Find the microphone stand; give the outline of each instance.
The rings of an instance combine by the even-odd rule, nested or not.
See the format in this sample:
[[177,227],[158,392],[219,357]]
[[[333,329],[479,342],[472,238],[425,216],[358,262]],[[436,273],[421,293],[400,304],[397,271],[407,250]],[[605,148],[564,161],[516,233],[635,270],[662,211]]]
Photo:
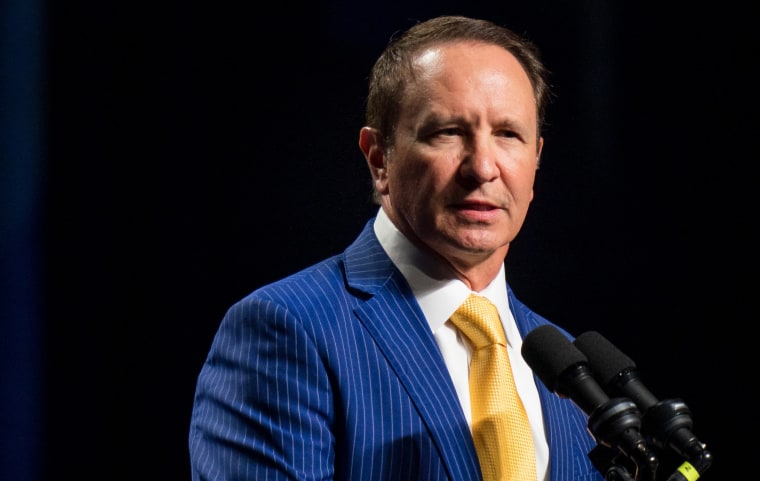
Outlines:
[[636,481],[630,471],[636,467],[631,464],[627,458],[621,458],[621,454],[619,450],[615,449],[599,444],[587,454],[598,471],[603,474],[606,481]]
[[[645,436],[665,458],[668,469],[675,469],[666,481],[696,481],[712,465],[713,457],[704,444],[698,441],[691,431],[692,421],[688,407],[679,399],[662,400],[650,408],[642,418],[635,404],[625,398],[612,398],[592,412],[588,419],[588,429],[597,441],[598,445],[589,453],[589,457],[598,471],[604,475],[606,481],[655,481],[657,469],[663,466],[656,455],[649,449]],[[668,459],[669,449],[686,461],[673,461]]]
[[642,419],[645,434],[652,438],[653,445],[662,449],[670,448],[685,460],[666,481],[696,481],[712,464],[712,455],[706,448],[705,444],[701,443],[691,431],[693,423],[690,410],[681,399],[666,399],[658,402],[647,410]]
[[[639,410],[634,403],[626,398],[611,398],[592,412],[588,419],[588,429],[599,445],[588,455],[594,465],[605,477],[606,481],[654,481],[659,462],[657,458],[649,448],[640,430],[642,422]],[[626,459],[619,457],[622,452],[629,462],[625,463]]]

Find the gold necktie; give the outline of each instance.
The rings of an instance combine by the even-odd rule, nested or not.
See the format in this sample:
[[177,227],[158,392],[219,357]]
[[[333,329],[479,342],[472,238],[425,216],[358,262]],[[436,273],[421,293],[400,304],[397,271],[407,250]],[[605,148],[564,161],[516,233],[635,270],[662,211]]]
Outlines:
[[527,415],[517,392],[506,348],[506,340],[496,307],[486,298],[472,294],[452,316],[451,320],[473,345],[469,379],[472,411],[473,437],[478,454],[484,481],[533,481],[537,479],[533,439]]

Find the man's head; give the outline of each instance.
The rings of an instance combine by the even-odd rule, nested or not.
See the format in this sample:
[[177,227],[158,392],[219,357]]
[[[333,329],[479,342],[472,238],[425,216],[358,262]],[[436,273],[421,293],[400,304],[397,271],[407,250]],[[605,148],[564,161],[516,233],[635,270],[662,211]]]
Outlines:
[[359,144],[368,162],[378,201],[399,230],[415,244],[440,256],[464,279],[474,286],[479,286],[481,277],[490,277],[503,261],[509,245],[521,228],[533,195],[533,185],[543,141],[539,131],[548,89],[544,70],[533,47],[509,31],[486,22],[458,17],[443,17],[417,25],[393,42],[375,65],[371,77],[366,126],[360,132]]

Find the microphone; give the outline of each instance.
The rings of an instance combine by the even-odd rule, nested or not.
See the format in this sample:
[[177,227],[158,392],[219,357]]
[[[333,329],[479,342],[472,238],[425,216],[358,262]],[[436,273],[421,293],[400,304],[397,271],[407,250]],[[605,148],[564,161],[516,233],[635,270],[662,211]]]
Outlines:
[[638,480],[653,479],[658,463],[656,456],[651,452],[640,431],[641,423],[640,413],[636,405],[629,399],[622,397],[610,398],[596,381],[588,365],[588,359],[565,335],[552,325],[542,325],[529,332],[522,344],[521,353],[526,362],[547,388],[561,397],[571,399],[588,417],[588,429],[599,445],[618,450],[627,455],[636,465],[639,472]]
[[[645,386],[641,380],[635,363],[598,332],[590,331],[576,337],[573,343],[587,358],[591,370],[609,395],[622,395],[632,399],[642,413],[642,433],[650,437],[654,445],[660,448],[669,448],[690,462],[693,467],[683,466],[678,470],[696,469],[700,474],[712,464],[712,456],[691,431],[693,424],[690,410],[680,399],[658,400]],[[690,479],[695,479],[692,473],[683,473]]]

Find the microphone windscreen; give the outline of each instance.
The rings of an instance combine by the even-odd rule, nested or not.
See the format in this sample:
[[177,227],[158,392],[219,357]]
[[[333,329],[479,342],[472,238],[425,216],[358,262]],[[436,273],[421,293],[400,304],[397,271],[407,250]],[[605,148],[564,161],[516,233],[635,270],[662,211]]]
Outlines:
[[631,368],[635,368],[636,366],[633,360],[628,357],[603,336],[595,331],[588,331],[576,337],[574,344],[588,359],[590,369],[595,373],[599,381],[604,385],[608,385],[613,382],[619,374]]
[[521,350],[521,355],[534,372],[549,390],[557,392],[560,375],[569,368],[579,363],[586,363],[588,358],[577,348],[572,343],[565,335],[552,325],[542,325],[532,330],[524,339]]

